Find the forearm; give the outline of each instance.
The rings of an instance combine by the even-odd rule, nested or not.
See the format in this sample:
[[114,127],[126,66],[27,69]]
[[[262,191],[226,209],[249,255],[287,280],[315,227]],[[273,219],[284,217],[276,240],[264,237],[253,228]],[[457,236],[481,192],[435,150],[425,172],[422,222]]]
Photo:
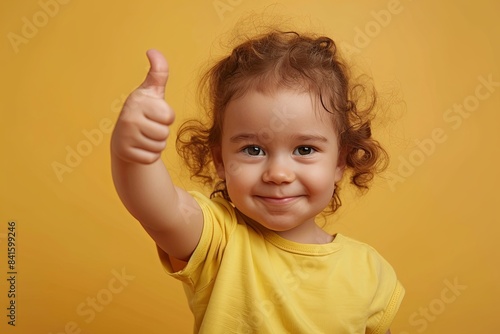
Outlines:
[[166,168],[161,159],[159,159],[151,164],[143,164],[123,161],[117,155],[112,153],[111,156],[113,181],[118,194],[121,200],[129,212],[146,227],[155,230],[159,230],[168,228],[168,224],[175,219],[176,211],[178,208],[178,195],[175,187]]

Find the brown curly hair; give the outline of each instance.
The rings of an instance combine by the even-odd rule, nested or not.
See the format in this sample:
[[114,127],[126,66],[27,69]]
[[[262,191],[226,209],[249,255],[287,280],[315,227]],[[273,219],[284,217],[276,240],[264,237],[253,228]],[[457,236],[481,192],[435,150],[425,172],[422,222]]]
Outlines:
[[[370,182],[376,173],[387,167],[388,158],[387,153],[372,136],[370,127],[376,100],[376,93],[366,85],[353,82],[345,62],[339,55],[334,41],[327,37],[301,34],[294,32],[271,31],[271,32],[248,39],[233,49],[232,53],[219,61],[205,73],[200,83],[199,90],[209,121],[205,123],[199,120],[191,120],[184,123],[179,130],[176,144],[179,153],[186,163],[193,177],[200,179],[215,188],[212,196],[217,194],[230,201],[224,181],[217,180],[212,159],[212,148],[220,145],[225,108],[231,100],[241,96],[250,88],[261,92],[283,88],[302,89],[316,95],[324,109],[331,114],[339,137],[340,162],[345,164],[346,172],[350,173],[350,182],[361,190],[367,190]],[[337,184],[331,203],[331,212],[337,211],[341,204],[339,193],[340,189]]]

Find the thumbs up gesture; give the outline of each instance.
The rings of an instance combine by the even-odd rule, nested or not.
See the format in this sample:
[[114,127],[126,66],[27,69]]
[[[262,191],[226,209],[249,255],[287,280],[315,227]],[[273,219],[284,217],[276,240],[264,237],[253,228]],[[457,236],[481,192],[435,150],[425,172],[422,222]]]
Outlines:
[[111,140],[111,152],[124,161],[143,164],[151,164],[160,159],[162,152],[165,148],[169,132],[169,126],[173,123],[175,116],[173,110],[165,101],[165,88],[169,74],[167,61],[159,51],[151,49],[146,52],[150,65],[149,71],[143,83],[131,93],[125,102],[115,127]]

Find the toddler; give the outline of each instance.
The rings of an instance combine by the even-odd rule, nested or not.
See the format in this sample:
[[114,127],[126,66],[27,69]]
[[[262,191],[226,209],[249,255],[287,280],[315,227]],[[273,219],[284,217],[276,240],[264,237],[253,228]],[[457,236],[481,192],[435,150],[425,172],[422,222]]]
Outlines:
[[353,84],[346,67],[330,38],[291,32],[272,31],[246,40],[213,66],[203,77],[201,91],[205,93],[209,122],[189,121],[181,127],[177,140],[177,148],[193,175],[215,189],[210,197],[194,191],[189,192],[174,185],[161,158],[175,113],[163,98],[168,77],[168,64],[159,51],[149,50],[147,54],[151,67],[146,79],[126,100],[114,130],[111,142],[112,173],[116,189],[123,203],[154,240],[166,272],[183,283],[194,319],[194,332],[199,333],[387,333],[404,295],[404,290],[390,265],[371,247],[341,234],[330,235],[317,224],[316,217],[322,213],[335,211],[341,205],[338,185],[345,175],[356,188],[365,189],[386,158],[385,150],[371,137],[370,116],[374,104],[357,102],[374,100],[361,85]]

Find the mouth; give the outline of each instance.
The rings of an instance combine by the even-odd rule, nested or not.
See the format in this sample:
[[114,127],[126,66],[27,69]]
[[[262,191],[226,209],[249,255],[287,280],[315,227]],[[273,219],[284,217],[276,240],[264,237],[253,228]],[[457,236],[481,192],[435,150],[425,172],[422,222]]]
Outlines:
[[256,196],[256,198],[263,202],[267,204],[276,205],[284,205],[289,204],[299,199],[301,197],[299,196],[294,196],[280,197]]

